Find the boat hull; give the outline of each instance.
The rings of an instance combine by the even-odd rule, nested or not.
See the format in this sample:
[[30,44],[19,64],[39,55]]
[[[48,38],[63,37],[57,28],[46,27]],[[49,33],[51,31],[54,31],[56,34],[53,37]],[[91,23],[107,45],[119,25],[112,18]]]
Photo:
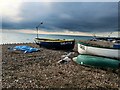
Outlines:
[[120,66],[119,67],[120,61],[113,59],[100,57],[88,55],[78,55],[77,57],[73,58],[73,62],[74,61],[79,64],[87,66],[92,66],[104,68],[119,68]]
[[63,39],[65,40],[51,39],[38,39],[40,40],[36,39],[35,40],[36,44],[40,46],[40,47],[44,47],[49,49],[53,49],[66,50],[72,50],[74,48],[75,40],[67,40]]
[[120,54],[119,56],[120,49],[111,49],[113,48],[109,49],[111,48],[106,48],[96,47],[88,46],[78,43],[78,52],[81,54],[87,54],[94,55],[107,57],[111,58],[120,59]]

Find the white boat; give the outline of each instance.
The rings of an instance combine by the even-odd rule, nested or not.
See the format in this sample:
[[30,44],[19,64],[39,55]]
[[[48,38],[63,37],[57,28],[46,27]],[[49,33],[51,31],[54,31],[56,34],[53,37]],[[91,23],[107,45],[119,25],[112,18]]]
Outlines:
[[108,47],[93,46],[82,42],[79,42],[78,45],[78,52],[81,54],[87,54],[100,56],[112,58],[120,59],[120,54],[119,56],[120,50],[120,48],[109,48],[111,47],[107,48]]

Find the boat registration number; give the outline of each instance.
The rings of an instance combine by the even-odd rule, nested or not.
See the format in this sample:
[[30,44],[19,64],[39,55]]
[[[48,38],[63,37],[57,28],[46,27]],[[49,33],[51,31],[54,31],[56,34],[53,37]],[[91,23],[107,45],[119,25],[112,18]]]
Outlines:
[[62,42],[59,44],[63,45],[68,44],[72,44],[72,42]]
[[84,50],[85,50],[85,47],[82,45],[80,45],[80,48]]

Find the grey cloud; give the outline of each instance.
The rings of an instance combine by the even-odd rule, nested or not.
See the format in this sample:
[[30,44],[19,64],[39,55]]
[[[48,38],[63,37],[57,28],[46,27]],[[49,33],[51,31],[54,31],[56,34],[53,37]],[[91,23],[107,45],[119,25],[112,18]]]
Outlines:
[[[60,30],[67,29],[71,31],[75,31],[90,32],[95,31],[102,32],[106,30],[107,31],[116,31],[116,29],[118,26],[118,9],[117,2],[104,2],[106,3],[98,2],[52,2],[51,1],[50,6],[46,6],[44,3],[36,2],[31,2],[27,3],[23,3],[21,10],[20,16],[25,19],[22,20],[22,21],[17,24],[18,28],[25,28],[33,29],[38,24],[39,24],[42,20],[44,24],[39,27],[49,31],[51,30],[54,31]],[[9,26],[9,28],[14,28],[14,22],[6,23],[7,21],[3,20],[3,28],[5,28]]]

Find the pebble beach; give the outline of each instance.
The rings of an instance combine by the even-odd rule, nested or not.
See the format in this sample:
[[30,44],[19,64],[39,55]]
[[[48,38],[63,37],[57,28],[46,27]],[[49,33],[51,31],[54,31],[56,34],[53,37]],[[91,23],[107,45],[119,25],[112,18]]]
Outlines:
[[[75,45],[75,48],[70,52],[74,52],[74,54],[70,55],[69,58],[72,59],[67,63],[57,63],[58,61],[62,59],[62,57],[61,56],[69,53],[70,51],[57,50],[53,50],[44,48],[40,48],[39,46],[34,43],[26,43],[22,44],[8,44],[0,45],[0,48],[2,48],[2,88],[83,88],[83,89],[87,88],[91,88],[110,89],[116,89],[120,88],[120,71],[119,69],[115,70],[111,69],[104,69],[92,67],[83,66],[78,64],[73,61],[72,58],[78,55],[77,50],[77,45]],[[28,53],[24,53],[20,51],[12,51],[8,49],[8,48],[16,46],[17,45],[27,45],[40,49],[38,52]]]

